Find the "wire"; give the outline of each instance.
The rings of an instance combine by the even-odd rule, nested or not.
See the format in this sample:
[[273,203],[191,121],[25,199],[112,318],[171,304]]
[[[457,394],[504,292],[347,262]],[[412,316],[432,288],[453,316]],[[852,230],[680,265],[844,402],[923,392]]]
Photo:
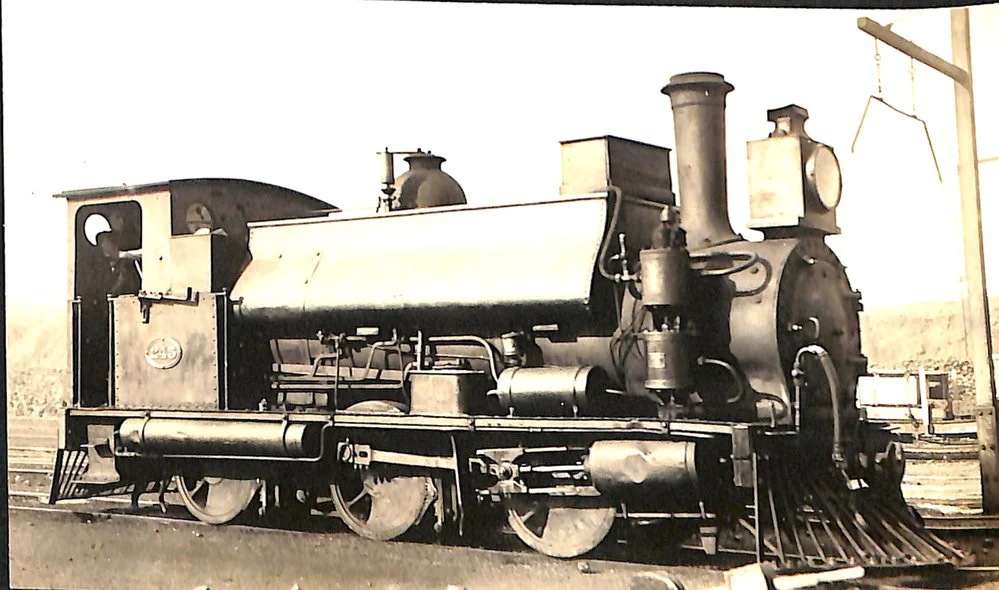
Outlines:
[[885,25],[885,28],[890,29],[894,26],[915,16],[922,16],[931,10],[936,10],[934,9],[921,9],[919,10],[908,10],[901,16]]
[[709,261],[715,259],[728,258],[732,260],[745,259],[744,263],[723,269],[697,269],[697,272],[706,277],[713,277],[729,275],[738,273],[748,269],[755,265],[760,259],[756,253],[748,252],[713,252],[706,255],[692,256],[690,261],[694,262]]
[[775,417],[775,419],[782,419],[788,415],[788,404],[784,399],[777,395],[765,392],[756,392],[757,397],[773,402],[777,403],[780,407],[778,414]]
[[883,90],[882,89],[881,62],[881,56],[879,50],[879,43],[876,37],[874,40],[875,54],[874,56],[876,68],[877,84],[877,97],[881,99]]
[[821,346],[813,344],[800,348],[795,356],[794,365],[794,372],[802,372],[803,368],[801,359],[804,354],[812,354],[817,358],[826,378],[830,393],[830,399],[832,406],[833,432],[833,461],[838,464],[843,461],[843,449],[840,413],[841,409],[840,396],[840,384],[836,369],[828,352]]
[[613,193],[615,196],[615,201],[611,219],[609,224],[599,252],[597,264],[599,272],[603,277],[616,283],[620,281],[620,275],[611,274],[606,267],[606,255],[616,228],[618,223],[623,200],[623,195],[622,190],[610,184],[606,189],[608,193]]
[[[700,357],[697,361],[698,366],[711,365],[718,366],[726,370],[733,380],[737,387],[737,391],[736,395],[726,398],[725,403],[729,405],[737,403],[743,399],[745,392],[745,388],[742,380],[735,368],[731,364],[721,360],[707,357]],[[786,405],[782,399],[779,400],[784,407],[786,415]],[[782,413],[781,417],[785,416]]]
[[[635,327],[643,325],[649,311],[643,306],[638,305],[636,301],[631,310],[631,317],[628,325],[621,325],[619,329],[620,333],[613,336],[609,343],[609,350],[613,364],[620,380],[624,383],[626,377],[624,369],[627,358],[635,348],[640,337]],[[639,348],[639,355],[642,356]]]

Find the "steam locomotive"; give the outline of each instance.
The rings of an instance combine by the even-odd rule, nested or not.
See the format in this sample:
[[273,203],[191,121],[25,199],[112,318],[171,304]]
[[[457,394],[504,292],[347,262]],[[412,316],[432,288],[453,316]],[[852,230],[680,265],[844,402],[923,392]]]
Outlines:
[[795,104],[766,113],[775,130],[766,138],[748,143],[750,226],[765,237],[753,242],[733,232],[727,210],[725,99],[733,87],[716,73],[674,75],[662,91],[671,99],[676,132],[679,208],[672,190],[669,149],[611,136],[563,142],[561,195],[546,200],[496,206],[468,205],[460,185],[441,169],[444,157],[421,151],[404,154],[411,170],[395,178],[393,152],[385,151],[383,196],[375,213],[348,213],[286,188],[241,180],[201,179],[63,193],[69,218],[70,359],[73,398],[64,415],[51,501],[97,495],[177,492],[192,516],[219,525],[250,511],[291,515],[334,510],[349,528],[368,539],[391,540],[422,526],[457,536],[480,530],[484,510],[501,510],[518,538],[543,554],[567,558],[585,554],[613,535],[616,526],[668,526],[677,544],[750,554],[786,568],[832,567],[844,563],[907,565],[959,561],[962,555],[926,531],[899,493],[904,458],[884,426],[862,420],[855,402],[857,379],[867,371],[859,336],[860,297],[824,237],[838,232],[841,174],[833,150],[806,135],[807,111]]

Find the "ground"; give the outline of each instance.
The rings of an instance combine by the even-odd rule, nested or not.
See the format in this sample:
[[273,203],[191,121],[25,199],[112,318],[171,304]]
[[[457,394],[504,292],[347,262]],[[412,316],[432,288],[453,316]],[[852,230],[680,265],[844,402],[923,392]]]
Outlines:
[[[633,576],[650,568],[641,566],[608,562],[560,561],[529,553],[513,553],[412,543],[379,543],[338,531],[330,533],[265,530],[238,526],[212,527],[183,521],[167,522],[114,517],[107,519],[62,513],[11,512],[11,578],[15,587],[80,588],[183,588],[291,589],[296,583],[302,590],[370,588],[444,589],[453,586],[460,588],[543,588],[572,590],[629,588]],[[704,568],[678,567],[669,569],[692,590],[723,582],[723,573]],[[579,563],[586,563],[587,574],[580,571]]]
[[[568,590],[637,588],[634,578],[650,572],[671,576],[689,590],[727,589],[724,570],[738,564],[711,567],[707,565],[644,565],[592,559],[558,560],[528,552],[502,551],[409,542],[373,542],[354,536],[332,521],[325,530],[289,531],[235,525],[212,527],[195,522],[122,516],[97,516],[69,510],[93,510],[92,506],[74,505],[55,512],[39,507],[10,511],[10,571],[13,588],[63,588],[278,589],[382,589],[487,590],[503,588]],[[917,588],[987,589],[999,587],[995,571],[920,570],[870,572],[864,580],[828,587],[859,590]]]

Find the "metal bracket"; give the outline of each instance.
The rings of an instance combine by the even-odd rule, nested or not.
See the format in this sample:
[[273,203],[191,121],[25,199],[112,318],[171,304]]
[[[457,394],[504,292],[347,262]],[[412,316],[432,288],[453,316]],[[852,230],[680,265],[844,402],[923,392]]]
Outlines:
[[999,454],[995,432],[996,417],[994,406],[979,406],[975,408],[979,449],[979,458],[981,469],[983,500],[983,510],[985,514],[994,514],[999,511],[999,467]]
[[337,456],[342,463],[349,463],[358,466],[370,466],[371,462],[371,449],[370,445],[366,445],[347,442],[338,443],[337,452]]
[[346,442],[340,442],[337,447],[337,455],[341,462],[352,464],[359,467],[369,466],[373,463],[378,463],[438,469],[452,470],[456,469],[456,460],[451,456],[432,456],[374,449],[369,445]]
[[732,432],[732,449],[733,481],[735,486],[747,488],[756,485],[752,459],[754,454],[751,434],[747,426],[736,426]]
[[515,460],[524,454],[524,449],[516,448],[509,449],[496,449],[480,450],[477,457],[469,457],[469,467],[471,471],[496,478],[497,482],[488,488],[488,493],[493,496],[523,493],[527,493],[527,487],[520,479],[520,466],[516,464]]
[[150,319],[150,310],[152,303],[158,301],[190,304],[197,305],[199,301],[199,293],[188,287],[182,296],[163,293],[141,292],[137,296],[139,301],[140,309],[142,316],[142,323],[148,324]]
[[183,303],[197,303],[199,299],[199,293],[194,291],[191,287],[187,287],[183,295],[175,295],[167,293],[157,292],[140,292],[137,296],[140,300],[178,302]]
[[452,457],[454,461],[454,493],[457,501],[455,517],[458,525],[458,533],[459,537],[464,536],[464,507],[463,496],[464,492],[460,474],[458,454],[456,442],[453,434],[450,438]]
[[488,496],[497,502],[501,497],[519,494],[541,494],[551,496],[580,496],[591,497],[600,496],[600,492],[591,485],[556,485],[549,487],[530,487],[521,478],[522,474],[536,472],[552,472],[545,466],[520,465],[515,461],[527,455],[544,453],[581,451],[585,449],[570,447],[553,447],[531,448],[514,447],[508,448],[481,449],[476,452],[477,457],[469,457],[469,467],[470,471],[495,478],[496,482],[486,489],[479,490],[479,495]]

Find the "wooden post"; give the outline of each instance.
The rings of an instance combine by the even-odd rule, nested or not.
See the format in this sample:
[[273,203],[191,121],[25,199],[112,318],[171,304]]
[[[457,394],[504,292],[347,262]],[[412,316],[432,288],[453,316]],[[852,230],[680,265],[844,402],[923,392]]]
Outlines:
[[968,8],[951,10],[951,30],[953,59],[956,66],[967,72],[968,80],[966,85],[955,81],[955,105],[957,121],[960,190],[962,206],[962,220],[971,330],[970,336],[975,377],[976,413],[983,493],[983,511],[988,514],[999,513],[999,456],[996,451],[997,433],[994,367],[992,361],[993,349],[990,330],[990,314],[986,283],[980,198],[970,42],[970,26]]
[[970,43],[970,28],[968,8],[951,9],[951,38],[954,63],[950,63],[892,32],[874,21],[864,18],[858,19],[858,27],[868,34],[949,77],[954,81],[959,163],[958,167],[967,289],[969,337],[975,378],[976,415],[983,498],[983,511],[986,515],[999,513],[999,455],[996,450],[997,438],[995,383],[995,368],[992,362],[992,347],[982,232]]
[[932,419],[932,411],[930,405],[928,384],[926,378],[925,369],[921,364],[918,369],[918,383],[917,388],[920,399],[921,412],[926,434],[928,435],[933,434]]

